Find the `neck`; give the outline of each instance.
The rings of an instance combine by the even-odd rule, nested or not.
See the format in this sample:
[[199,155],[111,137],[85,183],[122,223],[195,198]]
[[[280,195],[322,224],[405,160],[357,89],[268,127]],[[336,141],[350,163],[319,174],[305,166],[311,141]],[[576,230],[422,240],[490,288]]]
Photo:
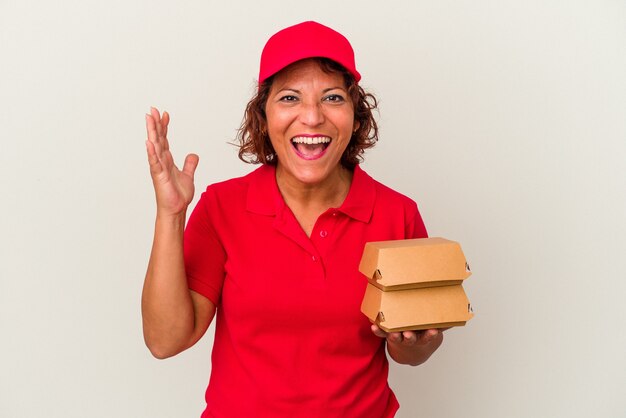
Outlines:
[[322,209],[322,212],[331,207],[339,207],[345,199],[349,191],[352,180],[353,172],[342,166],[340,166],[327,178],[323,182],[312,184],[299,181],[291,176],[285,176],[279,163],[276,169],[276,179],[279,190],[285,201],[292,210],[302,208]]
[[339,207],[344,201],[349,191],[352,180],[353,173],[349,170],[341,166],[330,176],[321,183],[311,184],[298,181],[292,177],[284,174],[279,164],[276,171],[276,178],[279,190],[285,202],[308,237],[310,237],[315,224],[320,215],[332,207]]

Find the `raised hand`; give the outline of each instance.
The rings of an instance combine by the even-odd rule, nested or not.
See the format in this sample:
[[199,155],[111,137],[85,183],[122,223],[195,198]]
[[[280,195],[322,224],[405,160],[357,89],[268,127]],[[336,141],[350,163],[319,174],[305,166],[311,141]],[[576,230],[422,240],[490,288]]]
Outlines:
[[142,295],[142,313],[144,337],[147,345],[155,357],[164,358],[177,354],[196,343],[206,331],[215,313],[215,305],[207,298],[189,289],[185,268],[183,243],[186,210],[194,195],[194,173],[198,163],[198,156],[193,154],[187,156],[182,170],[177,169],[170,151],[167,136],[169,116],[165,111],[162,116],[157,109],[151,107],[150,114],[146,114],[146,124],[148,136],[146,143],[147,154],[157,202],[157,212],[153,244]]
[[194,193],[194,174],[200,157],[194,154],[187,155],[182,170],[177,167],[170,151],[167,136],[168,127],[170,118],[168,112],[163,112],[162,117],[156,108],[151,108],[150,114],[146,114],[146,125],[148,137],[146,144],[147,153],[153,185],[155,190],[157,206],[157,216],[173,216],[183,214],[192,200]]

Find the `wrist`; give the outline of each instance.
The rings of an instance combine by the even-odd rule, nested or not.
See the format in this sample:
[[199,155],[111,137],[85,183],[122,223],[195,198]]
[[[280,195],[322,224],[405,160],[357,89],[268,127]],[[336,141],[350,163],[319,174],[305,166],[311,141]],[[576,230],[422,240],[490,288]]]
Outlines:
[[164,212],[157,210],[157,213],[155,223],[157,227],[161,226],[162,227],[184,228],[185,223],[186,219],[186,211],[181,212],[177,213],[170,213]]

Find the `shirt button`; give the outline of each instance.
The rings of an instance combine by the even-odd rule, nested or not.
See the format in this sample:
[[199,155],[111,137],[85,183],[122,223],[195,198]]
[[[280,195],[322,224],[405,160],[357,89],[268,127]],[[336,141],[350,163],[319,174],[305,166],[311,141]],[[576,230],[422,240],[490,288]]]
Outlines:
[[337,216],[337,212],[335,210],[333,213],[332,211],[332,216],[336,217]]
[[315,262],[316,260],[317,262],[317,257],[314,255],[312,255],[311,258],[311,260]]
[[329,233],[325,230],[321,230],[323,231],[320,231],[320,236],[321,238],[325,238],[328,234]]

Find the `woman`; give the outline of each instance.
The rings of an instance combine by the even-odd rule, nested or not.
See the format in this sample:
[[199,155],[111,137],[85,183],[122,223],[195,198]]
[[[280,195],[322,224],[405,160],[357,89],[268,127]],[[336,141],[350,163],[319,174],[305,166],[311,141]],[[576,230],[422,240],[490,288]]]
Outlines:
[[387,383],[388,364],[384,346],[392,359],[400,363],[416,365],[425,361],[442,344],[442,331],[386,333],[368,321],[359,309],[366,282],[357,268],[365,242],[427,236],[415,202],[373,180],[358,165],[363,152],[377,140],[377,127],[371,113],[377,102],[357,84],[360,78],[349,41],[339,33],[315,22],[305,22],[279,31],[268,41],[262,53],[258,92],[248,105],[240,133],[240,158],[263,164],[247,176],[208,186],[185,227],[186,210],[194,194],[193,174],[198,163],[197,155],[188,155],[181,171],[174,165],[167,138],[169,115],[153,108],[146,118],[148,134],[147,151],[157,202],[157,212],[154,241],[143,292],[142,307],[145,341],[156,358],[167,358],[189,348],[201,338],[217,312],[211,378],[206,394],[207,408],[202,417],[393,417],[399,406]]

